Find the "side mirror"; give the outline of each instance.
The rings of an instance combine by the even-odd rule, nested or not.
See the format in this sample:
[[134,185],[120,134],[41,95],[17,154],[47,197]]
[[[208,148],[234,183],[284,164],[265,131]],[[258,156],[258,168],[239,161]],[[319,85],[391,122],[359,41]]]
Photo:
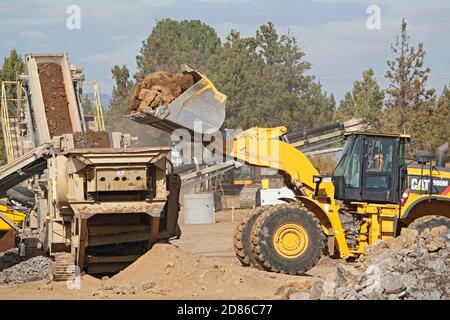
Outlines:
[[315,188],[314,199],[317,199],[318,198],[318,194],[320,183],[321,183],[323,178],[320,176],[313,176],[313,181],[316,185]]

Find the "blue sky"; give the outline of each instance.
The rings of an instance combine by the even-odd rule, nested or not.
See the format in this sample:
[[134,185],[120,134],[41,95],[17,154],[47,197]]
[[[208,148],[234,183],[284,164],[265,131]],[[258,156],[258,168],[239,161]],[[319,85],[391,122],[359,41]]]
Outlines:
[[[432,68],[429,84],[440,93],[445,83],[450,83],[450,18],[450,1],[444,0],[415,1],[361,0],[310,0],[306,1],[292,0],[137,0],[133,1],[91,0],[16,0],[0,0],[0,60],[14,47],[21,52],[64,51],[69,53],[70,62],[84,67],[88,80],[99,80],[101,92],[109,94],[113,85],[110,69],[116,64],[126,64],[133,73],[136,69],[136,55],[157,20],[165,18],[180,19],[199,19],[215,28],[222,40],[232,28],[238,29],[243,35],[253,35],[258,26],[272,20],[281,34],[289,32],[297,37],[301,47],[306,53],[306,59],[313,64],[310,73],[317,77],[328,92],[332,92],[338,100],[352,87],[353,81],[360,79],[363,70],[371,66],[383,88],[387,85],[383,77],[386,70],[386,60],[392,57],[389,47],[399,30],[402,17],[407,19],[412,43],[423,42],[427,52],[426,65]],[[67,7],[74,4],[81,8],[81,30],[69,30],[66,26],[66,21],[69,16],[66,12]],[[366,26],[366,21],[369,16],[366,12],[368,5],[378,5],[381,11],[381,30],[369,30]]]

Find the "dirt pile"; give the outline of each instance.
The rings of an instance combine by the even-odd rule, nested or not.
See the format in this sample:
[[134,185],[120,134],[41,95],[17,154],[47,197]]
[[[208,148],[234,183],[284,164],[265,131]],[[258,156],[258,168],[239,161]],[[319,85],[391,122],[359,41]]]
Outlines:
[[411,229],[403,229],[401,235],[397,238],[389,239],[367,248],[367,255],[361,257],[355,264],[338,264],[336,268],[336,281],[324,280],[318,281],[313,284],[308,294],[300,293],[290,298],[309,299],[336,299],[340,300],[357,299],[386,299],[399,300],[450,299],[450,280],[449,276],[450,256],[450,232],[446,226],[437,226],[421,230]]
[[50,136],[51,137],[65,134],[72,133],[72,127],[68,105],[68,101],[65,90],[62,70],[61,66],[56,63],[46,62],[37,64],[40,81],[47,120]]
[[178,74],[174,74],[163,71],[158,71],[149,75],[138,84],[131,99],[129,108],[125,114],[131,114],[137,111],[150,111],[159,106],[167,106],[174,100],[195,83],[193,74],[188,72],[183,72]]
[[[273,274],[251,268],[244,268],[237,264],[223,263],[212,258],[196,256],[169,244],[156,244],[152,249],[122,272],[107,280],[102,281],[102,287],[98,291],[98,295],[108,295],[112,294],[123,295],[147,294],[173,298],[196,298],[201,297],[207,299],[222,299],[257,298],[277,298],[276,293],[281,283],[293,277],[285,275]],[[261,292],[266,293],[262,297]]]
[[89,130],[85,133],[79,132],[75,132],[73,136],[74,136],[74,142],[75,148],[106,148],[110,147],[109,137],[108,133],[103,131],[101,132],[96,132]]
[[53,263],[50,258],[42,256],[37,256],[27,260],[17,263],[10,267],[5,269],[0,272],[0,283],[21,283],[41,280],[45,279],[52,280]]

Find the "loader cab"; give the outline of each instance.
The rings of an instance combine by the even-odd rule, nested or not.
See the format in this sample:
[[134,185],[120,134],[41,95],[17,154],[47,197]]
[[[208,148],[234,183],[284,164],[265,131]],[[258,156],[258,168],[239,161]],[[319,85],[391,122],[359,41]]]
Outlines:
[[377,203],[390,203],[394,204],[399,203],[400,197],[400,189],[401,171],[404,166],[405,152],[405,143],[408,139],[408,136],[397,134],[353,133],[346,135],[346,142],[339,162],[333,174],[332,180],[335,188],[335,199],[346,201],[357,201]]

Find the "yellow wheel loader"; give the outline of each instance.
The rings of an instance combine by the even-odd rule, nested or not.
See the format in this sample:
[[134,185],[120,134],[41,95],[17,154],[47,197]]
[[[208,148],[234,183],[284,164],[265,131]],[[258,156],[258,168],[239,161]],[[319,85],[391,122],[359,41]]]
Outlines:
[[[331,177],[322,177],[308,158],[298,149],[286,142],[287,127],[282,126],[274,128],[251,128],[234,136],[231,141],[214,139],[214,149],[228,158],[251,165],[278,169],[284,177],[285,183],[296,194],[296,199],[284,199],[287,204],[257,208],[238,225],[234,240],[236,255],[243,265],[253,265],[266,270],[290,274],[302,274],[314,266],[324,253],[346,259],[356,257],[364,252],[365,247],[378,241],[397,236],[401,228],[409,225],[422,217],[432,215],[442,216],[434,222],[450,224],[450,169],[445,167],[448,145],[440,149],[436,165],[432,165],[431,158],[424,155],[417,157],[414,163],[406,163],[406,145],[410,139],[409,135],[360,132],[353,132],[346,135],[346,141],[341,158]],[[198,72],[202,84],[208,87],[209,98],[198,105],[202,97],[189,89],[184,93],[182,110],[186,112],[191,108],[197,111],[211,100],[216,101],[200,112],[192,113],[188,122],[175,120],[180,111],[178,99],[173,102],[174,116],[139,113],[127,115],[135,121],[153,126],[169,132],[176,128],[183,128],[197,133],[197,137],[205,132],[196,130],[194,121],[206,121],[216,113],[222,115],[226,98],[212,84],[205,75]],[[164,109],[170,115],[171,105]],[[210,113],[213,106],[220,110]],[[193,99],[187,94],[194,95],[197,99]],[[222,124],[215,123],[218,129]]]
[[356,257],[363,253],[366,246],[388,238],[397,236],[402,228],[408,226],[414,221],[417,228],[424,216],[436,215],[435,223],[450,225],[450,169],[445,167],[448,146],[439,150],[436,165],[432,165],[431,157],[419,154],[414,163],[407,164],[405,158],[408,135],[355,132],[347,135],[341,158],[331,178],[322,177],[310,161],[302,152],[283,141],[283,136],[288,130],[284,127],[266,129],[252,128],[235,137],[231,154],[236,158],[254,165],[276,168],[284,174],[286,184],[296,193],[296,200],[286,199],[286,204],[255,210],[239,225],[235,235],[235,251],[240,261],[249,261],[265,270],[293,274],[304,273],[316,264],[322,254],[336,255],[344,259]]

